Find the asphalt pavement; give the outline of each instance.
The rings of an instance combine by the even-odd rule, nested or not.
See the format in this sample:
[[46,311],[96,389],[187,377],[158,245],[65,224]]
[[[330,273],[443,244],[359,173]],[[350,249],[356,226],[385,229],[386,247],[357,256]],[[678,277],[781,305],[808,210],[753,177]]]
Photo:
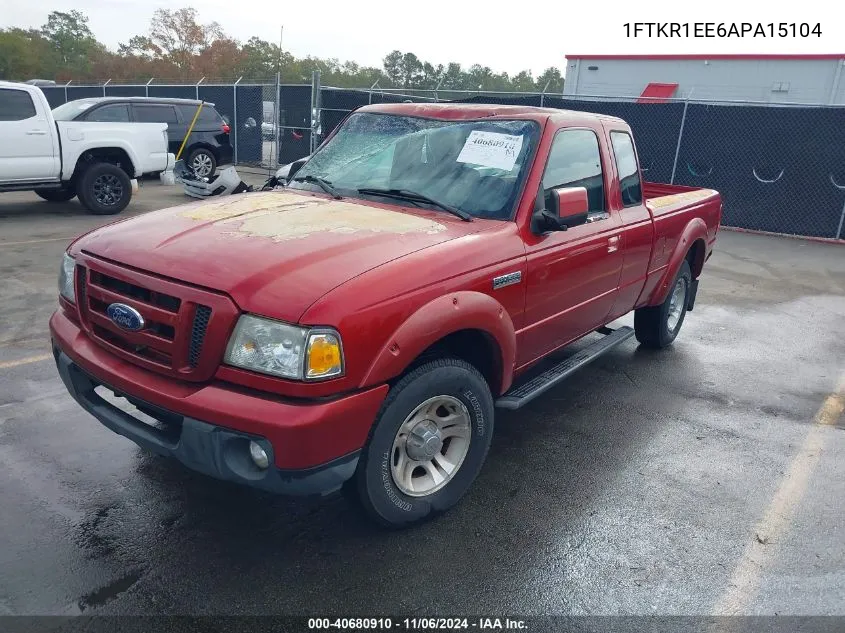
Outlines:
[[[47,321],[56,304],[56,279],[61,253],[73,236],[113,219],[87,215],[76,202],[55,206],[28,194],[3,194],[0,205],[0,614],[428,614],[845,614],[845,418],[845,246],[723,231],[703,275],[697,301],[672,349],[656,352],[640,349],[632,338],[521,411],[498,411],[492,449],[480,477],[460,505],[436,521],[408,531],[387,532],[372,526],[343,496],[316,501],[276,497],[195,474],[175,462],[150,455],[105,428],[67,396],[50,356]],[[147,181],[123,217],[186,201],[178,189]]]

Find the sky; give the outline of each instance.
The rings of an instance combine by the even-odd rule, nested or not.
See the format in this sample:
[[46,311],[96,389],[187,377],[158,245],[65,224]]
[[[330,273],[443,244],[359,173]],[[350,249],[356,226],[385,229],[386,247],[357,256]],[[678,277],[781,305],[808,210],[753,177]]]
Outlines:
[[[383,56],[395,49],[412,53],[436,65],[456,61],[467,67],[477,63],[511,75],[527,68],[536,76],[551,65],[565,72],[565,55],[613,54],[792,53],[844,53],[845,23],[839,16],[840,5],[826,0],[803,0],[799,3],[772,3],[768,0],[709,0],[705,3],[680,3],[675,0],[652,0],[636,3],[625,0],[577,1],[541,0],[501,0],[498,5],[488,0],[319,0],[299,2],[280,0],[204,0],[193,3],[203,22],[218,21],[229,35],[243,41],[255,36],[277,43],[284,24],[283,49],[299,57],[309,55],[381,67]],[[51,10],[79,9],[89,17],[89,24],[98,39],[114,49],[134,35],[146,33],[155,8],[177,9],[191,4],[191,0],[4,0],[0,27],[40,27]],[[671,38],[626,34],[626,23],[668,21],[693,24],[769,23],[780,24],[801,23],[820,24],[823,36],[774,38],[734,37]]]
[[415,53],[423,60],[436,64],[456,61],[468,67],[476,62],[491,67],[494,71],[514,74],[528,68],[536,76],[549,66],[556,66],[563,72],[565,64],[560,42],[554,37],[536,37],[537,20],[517,19],[489,3],[472,0],[427,0],[421,4],[396,0],[318,0],[314,2],[284,2],[261,0],[205,0],[201,2],[149,0],[27,0],[21,3],[8,0],[0,16],[0,27],[38,27],[45,22],[49,11],[77,9],[88,15],[91,29],[100,41],[113,48],[137,34],[147,32],[154,9],[195,6],[203,22],[218,21],[229,35],[243,41],[255,36],[274,42],[279,42],[280,29],[284,24],[283,49],[297,56],[335,57],[381,68],[383,56],[395,49]]

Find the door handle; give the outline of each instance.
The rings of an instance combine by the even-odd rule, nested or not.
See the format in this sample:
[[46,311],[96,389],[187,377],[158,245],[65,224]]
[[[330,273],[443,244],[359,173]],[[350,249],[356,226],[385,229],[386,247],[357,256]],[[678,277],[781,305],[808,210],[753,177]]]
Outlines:
[[611,253],[617,251],[619,246],[619,242],[620,238],[617,235],[608,239],[608,252]]
[[28,135],[45,135],[48,133],[44,130],[39,130],[35,129],[37,130],[31,130],[25,133]]

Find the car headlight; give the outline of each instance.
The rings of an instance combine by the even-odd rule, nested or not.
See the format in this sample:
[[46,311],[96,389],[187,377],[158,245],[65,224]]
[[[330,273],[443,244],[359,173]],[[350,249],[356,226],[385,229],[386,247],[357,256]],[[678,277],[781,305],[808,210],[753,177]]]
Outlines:
[[251,315],[241,315],[226,348],[225,362],[231,365],[271,375],[300,380],[312,380],[340,376],[343,372],[343,356],[340,337],[337,332],[323,328],[305,328]]
[[61,264],[59,275],[58,286],[60,295],[70,302],[75,304],[75,292],[74,288],[75,270],[75,260],[64,252]]

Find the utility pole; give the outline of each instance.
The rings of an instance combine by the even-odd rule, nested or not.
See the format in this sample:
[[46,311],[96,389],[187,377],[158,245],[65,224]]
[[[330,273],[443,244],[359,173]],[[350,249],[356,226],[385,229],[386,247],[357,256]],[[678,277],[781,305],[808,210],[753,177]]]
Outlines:
[[280,36],[278,53],[277,68],[277,73],[281,73],[282,55],[283,33],[284,26],[281,24],[280,31]]

